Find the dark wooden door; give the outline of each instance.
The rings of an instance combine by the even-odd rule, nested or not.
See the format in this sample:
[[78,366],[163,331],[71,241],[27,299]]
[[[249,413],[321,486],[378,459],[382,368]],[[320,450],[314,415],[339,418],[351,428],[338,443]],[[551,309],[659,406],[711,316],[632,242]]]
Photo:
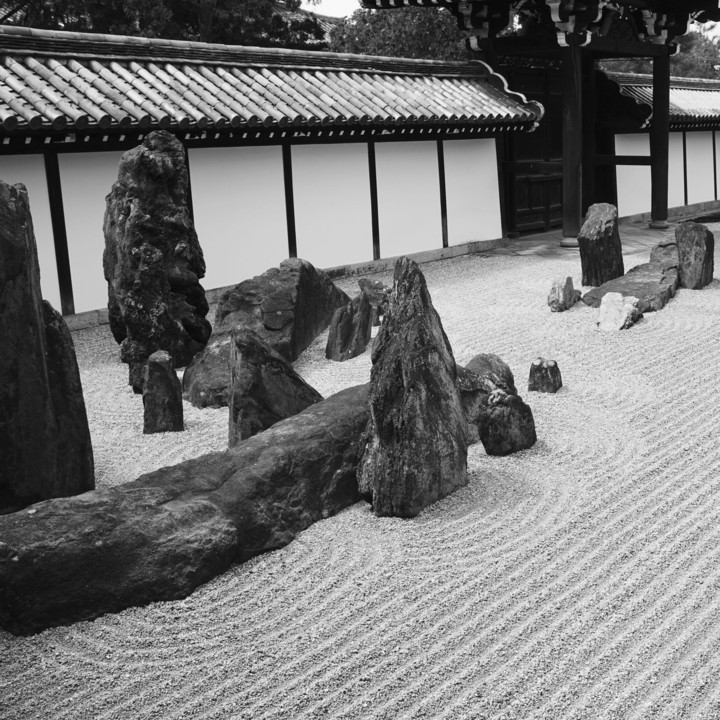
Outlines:
[[504,66],[499,69],[508,79],[511,90],[521,92],[529,99],[540,101],[545,109],[545,114],[538,128],[532,133],[513,133],[507,139],[503,166],[505,198],[506,226],[509,231],[520,233],[543,231],[562,226],[562,77],[559,69]]

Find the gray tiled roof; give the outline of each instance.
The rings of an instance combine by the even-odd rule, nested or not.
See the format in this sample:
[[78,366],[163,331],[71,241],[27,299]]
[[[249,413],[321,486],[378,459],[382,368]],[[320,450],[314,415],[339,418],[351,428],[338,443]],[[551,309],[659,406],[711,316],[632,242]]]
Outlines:
[[[670,96],[670,119],[671,129],[720,128],[720,81],[672,77],[671,81]],[[608,76],[620,85],[622,93],[640,103],[652,107],[653,97],[652,75],[607,72]]]
[[0,133],[95,131],[111,132],[130,129],[223,130],[247,127],[265,128],[282,127],[302,129],[325,126],[384,127],[403,125],[425,125],[489,129],[533,129],[542,115],[542,107],[507,89],[504,79],[482,62],[467,64],[219,45],[129,37],[96,35],[0,26]]

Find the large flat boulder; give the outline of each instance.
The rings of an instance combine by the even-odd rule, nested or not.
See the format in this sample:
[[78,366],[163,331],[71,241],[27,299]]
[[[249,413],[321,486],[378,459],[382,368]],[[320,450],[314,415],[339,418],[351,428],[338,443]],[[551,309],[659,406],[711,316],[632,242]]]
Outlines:
[[169,352],[176,367],[183,367],[205,346],[211,333],[211,326],[206,317],[209,308],[200,280],[205,274],[205,262],[188,208],[188,176],[183,145],[169,132],[155,131],[147,135],[141,145],[125,153],[120,162],[118,177],[107,198],[104,225],[105,246],[103,258],[104,275],[107,281],[110,328],[117,342],[121,343],[121,359],[130,367],[130,383],[136,392],[142,392],[145,360],[158,349]]
[[94,469],[91,442],[77,361],[71,335],[63,318],[41,297],[39,265],[27,190],[21,185],[10,186],[0,180],[0,325],[2,332],[0,343],[0,513],[14,510],[43,499],[76,494],[94,487]]
[[217,307],[214,332],[205,350],[197,354],[185,371],[183,378],[183,396],[197,408],[227,406],[229,398],[230,331],[236,328],[246,328],[253,331],[274,350],[290,362],[294,361],[330,323],[336,309],[346,305],[350,300],[349,296],[338,288],[326,273],[313,267],[311,263],[298,258],[291,258],[260,275],[240,283],[223,294]]
[[359,499],[356,474],[361,449],[358,441],[367,423],[367,385],[346,389],[224,452],[213,453],[141,476],[126,485],[94,491],[70,498],[42,502],[19,512],[0,517],[0,625],[11,632],[24,634],[153,601],[185,597],[199,585],[224,571],[229,565],[285,545],[314,522],[334,514]]
[[360,490],[372,503],[373,512],[379,516],[414,517],[426,507],[467,483],[467,432],[466,421],[456,382],[456,364],[437,312],[433,307],[424,277],[416,263],[404,256],[395,263],[394,286],[387,311],[373,347],[370,398],[370,418],[366,435],[367,444],[358,473]]

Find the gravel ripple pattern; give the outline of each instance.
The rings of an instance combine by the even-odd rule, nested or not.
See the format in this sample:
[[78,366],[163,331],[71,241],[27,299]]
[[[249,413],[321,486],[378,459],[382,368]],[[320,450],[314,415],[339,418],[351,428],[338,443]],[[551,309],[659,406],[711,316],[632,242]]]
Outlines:
[[[160,602],[21,639],[0,631],[0,717],[4,720],[222,720],[385,720],[428,718],[435,720],[708,720],[720,718],[720,281],[700,291],[681,290],[670,304],[626,332],[600,333],[595,326],[597,311],[580,304],[566,313],[551,313],[545,302],[553,280],[570,274],[579,286],[579,258],[571,253],[559,256],[475,255],[423,266],[433,300],[459,363],[480,352],[496,352],[512,367],[520,393],[533,409],[539,442],[531,449],[508,457],[488,457],[479,444],[469,449],[469,485],[410,520],[375,518],[364,502],[309,528],[287,547],[236,566],[182,601]],[[98,486],[119,485],[142,473],[227,446],[227,409],[199,411],[185,403],[186,432],[143,436],[142,400],[127,387],[127,372],[107,327],[74,333],[94,445]],[[324,359],[326,332],[294,364],[299,373],[324,395],[369,379],[370,352],[342,364]],[[556,396],[527,392],[528,367],[538,354],[558,361],[565,385]],[[626,257],[626,267],[648,260],[640,253]],[[355,295],[355,279],[337,283]],[[373,276],[391,284],[390,272]]]

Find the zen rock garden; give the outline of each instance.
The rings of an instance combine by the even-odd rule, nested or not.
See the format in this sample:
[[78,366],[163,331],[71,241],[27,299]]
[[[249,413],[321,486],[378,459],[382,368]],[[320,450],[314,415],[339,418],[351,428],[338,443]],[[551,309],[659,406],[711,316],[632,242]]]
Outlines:
[[[142,392],[144,433],[183,431],[182,395],[196,406],[228,406],[228,448],[151,472],[121,486],[93,489],[92,454],[72,339],[62,320],[39,296],[39,274],[26,193],[22,187],[0,186],[4,216],[0,236],[0,270],[12,350],[0,355],[3,381],[2,425],[11,460],[0,481],[0,608],[0,626],[14,633],[25,634],[157,600],[180,598],[233,564],[288,544],[305,527],[365,498],[375,515],[412,518],[429,505],[468,484],[467,447],[480,442],[488,455],[503,455],[532,447],[537,436],[531,408],[518,396],[512,371],[497,355],[479,354],[464,367],[458,365],[419,266],[407,257],[397,259],[392,288],[361,278],[358,296],[350,299],[327,275],[302,259],[292,259],[228,290],[219,301],[212,333],[203,289],[204,259],[186,208],[187,174],[180,144],[163,131],[149,134],[141,146],[125,154],[106,206],[104,267],[109,291],[110,327],[135,392]],[[372,367],[369,382],[324,398],[298,375],[291,364],[320,333],[328,329],[327,362],[343,362],[367,350],[373,324],[380,326],[371,351]],[[185,367],[182,390],[175,370]],[[19,388],[33,404],[19,403]]]

